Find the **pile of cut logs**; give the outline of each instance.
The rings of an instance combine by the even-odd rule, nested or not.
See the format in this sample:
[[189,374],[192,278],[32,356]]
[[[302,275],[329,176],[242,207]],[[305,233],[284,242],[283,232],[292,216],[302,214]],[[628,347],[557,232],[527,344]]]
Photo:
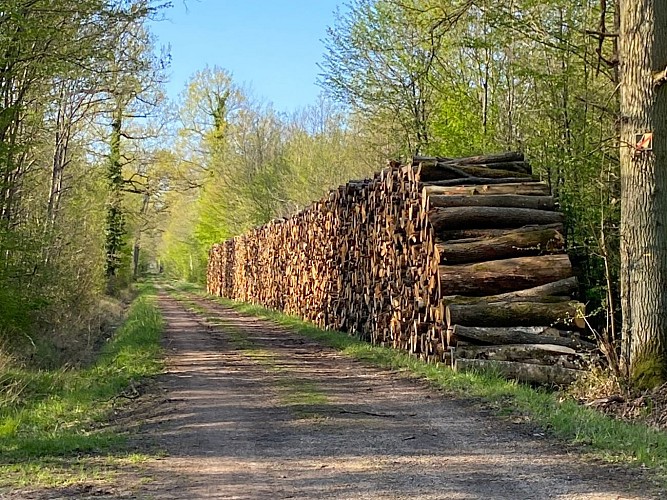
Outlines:
[[356,333],[374,343],[402,349],[432,361],[450,360],[459,370],[491,366],[510,377],[532,382],[562,384],[573,380],[583,365],[582,353],[594,346],[579,338],[584,326],[584,305],[571,299],[578,285],[564,248],[563,215],[557,211],[547,185],[536,180],[520,152],[457,159],[416,157],[406,166],[394,162],[370,179],[349,182],[306,209],[287,219],[275,220],[244,235],[213,246],[209,258],[208,289],[211,294],[257,303],[302,317],[324,327]]
[[213,246],[209,255],[208,288],[210,293],[242,301],[258,303],[310,320],[322,327],[357,333],[372,342],[442,358],[446,348],[442,327],[444,310],[439,304],[438,262],[435,258],[435,243],[426,212],[422,208],[418,169],[392,164],[369,179],[347,183],[304,210],[286,219],[275,220],[246,234]]

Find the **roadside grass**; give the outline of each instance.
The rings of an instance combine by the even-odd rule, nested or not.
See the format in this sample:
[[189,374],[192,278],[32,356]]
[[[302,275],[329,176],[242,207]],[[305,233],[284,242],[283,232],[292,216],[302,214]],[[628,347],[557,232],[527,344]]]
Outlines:
[[667,433],[658,431],[643,425],[623,422],[581,405],[566,395],[506,380],[496,374],[487,372],[456,372],[441,364],[426,363],[404,352],[385,347],[375,346],[343,332],[320,329],[301,319],[259,306],[207,295],[200,287],[189,286],[185,289],[175,283],[177,289],[196,294],[231,308],[240,313],[267,320],[340,351],[356,359],[427,381],[437,388],[451,395],[464,398],[478,398],[491,407],[501,416],[519,417],[524,421],[535,424],[551,435],[584,448],[594,456],[608,461],[629,463],[654,469],[662,482],[667,482]]
[[55,370],[39,370],[7,367],[0,376],[0,487],[49,486],[60,486],[109,475],[112,468],[109,463],[130,464],[143,460],[143,456],[123,451],[124,435],[104,424],[118,397],[145,378],[161,372],[162,366],[159,341],[163,327],[163,321],[151,292],[151,284],[142,284],[139,288],[140,295],[132,304],[122,325],[102,350],[96,362],[85,368],[63,368]]

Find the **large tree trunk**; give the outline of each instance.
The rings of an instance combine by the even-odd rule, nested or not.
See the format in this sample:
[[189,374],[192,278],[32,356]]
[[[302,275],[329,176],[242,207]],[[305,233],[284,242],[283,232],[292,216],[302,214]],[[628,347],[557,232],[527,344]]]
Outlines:
[[479,195],[483,196],[504,195],[545,196],[550,195],[549,186],[542,182],[523,182],[519,183],[470,185],[454,186],[443,186],[425,185],[423,189],[423,196],[454,195],[463,195],[468,196]]
[[559,366],[545,365],[540,365],[525,363],[502,361],[496,361],[477,359],[457,359],[455,367],[456,371],[478,371],[491,370],[501,373],[504,377],[515,379],[521,382],[545,385],[569,385],[585,372],[581,370],[575,370]]
[[449,230],[465,228],[515,228],[531,224],[543,224],[562,223],[564,219],[563,213],[521,208],[482,207],[461,207],[435,208],[429,211],[429,217],[436,233],[442,230]]
[[463,304],[451,304],[446,307],[446,319],[448,327],[455,325],[498,327],[521,326],[541,326],[560,325],[568,327],[584,328],[585,324],[584,318],[585,312],[585,306],[581,303],[574,301],[563,301],[559,302],[506,302]]
[[424,162],[433,162],[433,161],[463,165],[473,165],[510,162],[524,162],[524,156],[523,152],[506,151],[508,152],[490,154],[477,156],[454,158],[423,156],[417,156],[413,157],[413,164]]
[[555,210],[555,204],[552,196],[539,196],[519,195],[505,194],[503,195],[473,196],[467,195],[431,195],[429,198],[429,203],[431,207],[451,207],[474,206],[526,208],[551,211]]
[[558,364],[565,367],[577,369],[581,368],[582,363],[576,349],[569,347],[561,346],[553,344],[507,344],[505,345],[479,346],[475,345],[463,345],[456,348],[455,355],[457,358],[480,359],[485,359],[497,361],[507,361],[549,365]]
[[448,341],[450,345],[456,345],[460,342],[470,342],[485,345],[543,344],[563,346],[574,349],[584,348],[593,349],[594,345],[581,340],[573,336],[561,335],[559,330],[548,326],[536,327],[520,327],[516,326],[506,327],[487,327],[454,325],[448,331]]
[[446,164],[441,164],[432,163],[421,165],[421,182],[427,182],[444,181],[448,180],[459,179],[463,177],[495,179],[502,178],[525,178],[527,181],[534,180],[532,175],[523,169],[517,168],[516,164],[502,164],[513,170],[504,170],[494,166],[488,165],[462,166],[454,166]]
[[437,240],[440,243],[456,243],[452,240],[475,239],[483,239],[504,236],[518,232],[530,232],[542,229],[552,229],[564,235],[564,225],[561,223],[553,223],[555,224],[537,225],[530,225],[519,228],[501,229],[470,229],[442,230],[438,231]]
[[461,295],[481,296],[514,291],[542,285],[567,278],[572,275],[571,263],[567,255],[543,255],[545,256],[523,257],[451,266],[439,266],[439,271],[442,293],[448,295]]
[[[623,315],[623,354],[630,367],[632,376],[640,385],[651,386],[667,379],[667,259],[667,3],[663,0],[625,0],[621,5],[620,57],[621,93],[621,138],[620,145],[622,202],[621,209],[621,299]],[[637,134],[653,132],[653,151],[641,151],[636,148]]]
[[564,279],[531,288],[489,296],[484,296],[480,297],[452,295],[442,297],[446,304],[471,304],[483,302],[487,303],[500,302],[560,302],[569,299],[572,293],[576,291],[578,287],[578,282],[577,277],[573,276]]
[[[436,187],[470,186],[498,185],[511,184],[525,184],[531,178],[511,176],[513,177],[496,178],[478,177],[465,177],[436,181],[429,181],[429,185]],[[541,183],[535,182],[536,185]]]
[[123,110],[122,106],[118,101],[114,110],[111,128],[108,167],[107,166],[108,194],[106,221],[106,239],[105,243],[106,259],[105,269],[108,282],[108,289],[111,290],[113,286],[112,278],[116,275],[121,263],[121,252],[124,241],[125,229],[124,211],[122,204],[122,191],[123,183],[121,153],[121,145]]

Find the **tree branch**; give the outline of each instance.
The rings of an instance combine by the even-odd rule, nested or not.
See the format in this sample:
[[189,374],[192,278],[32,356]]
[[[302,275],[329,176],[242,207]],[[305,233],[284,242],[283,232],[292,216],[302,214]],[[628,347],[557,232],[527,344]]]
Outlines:
[[594,30],[587,29],[585,32],[588,36],[589,35],[602,38],[608,37],[606,38],[618,38],[620,34],[616,33],[613,33]]

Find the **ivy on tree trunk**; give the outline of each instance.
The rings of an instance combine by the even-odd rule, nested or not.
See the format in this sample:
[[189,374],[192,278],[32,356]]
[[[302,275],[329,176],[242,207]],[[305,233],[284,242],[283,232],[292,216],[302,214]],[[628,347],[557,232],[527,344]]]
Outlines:
[[123,109],[121,105],[117,104],[113,116],[111,127],[110,150],[107,175],[109,184],[109,189],[106,219],[106,239],[105,243],[106,257],[105,269],[107,278],[115,276],[121,264],[121,252],[125,230],[124,215],[122,206],[123,182],[120,143],[121,137]]

